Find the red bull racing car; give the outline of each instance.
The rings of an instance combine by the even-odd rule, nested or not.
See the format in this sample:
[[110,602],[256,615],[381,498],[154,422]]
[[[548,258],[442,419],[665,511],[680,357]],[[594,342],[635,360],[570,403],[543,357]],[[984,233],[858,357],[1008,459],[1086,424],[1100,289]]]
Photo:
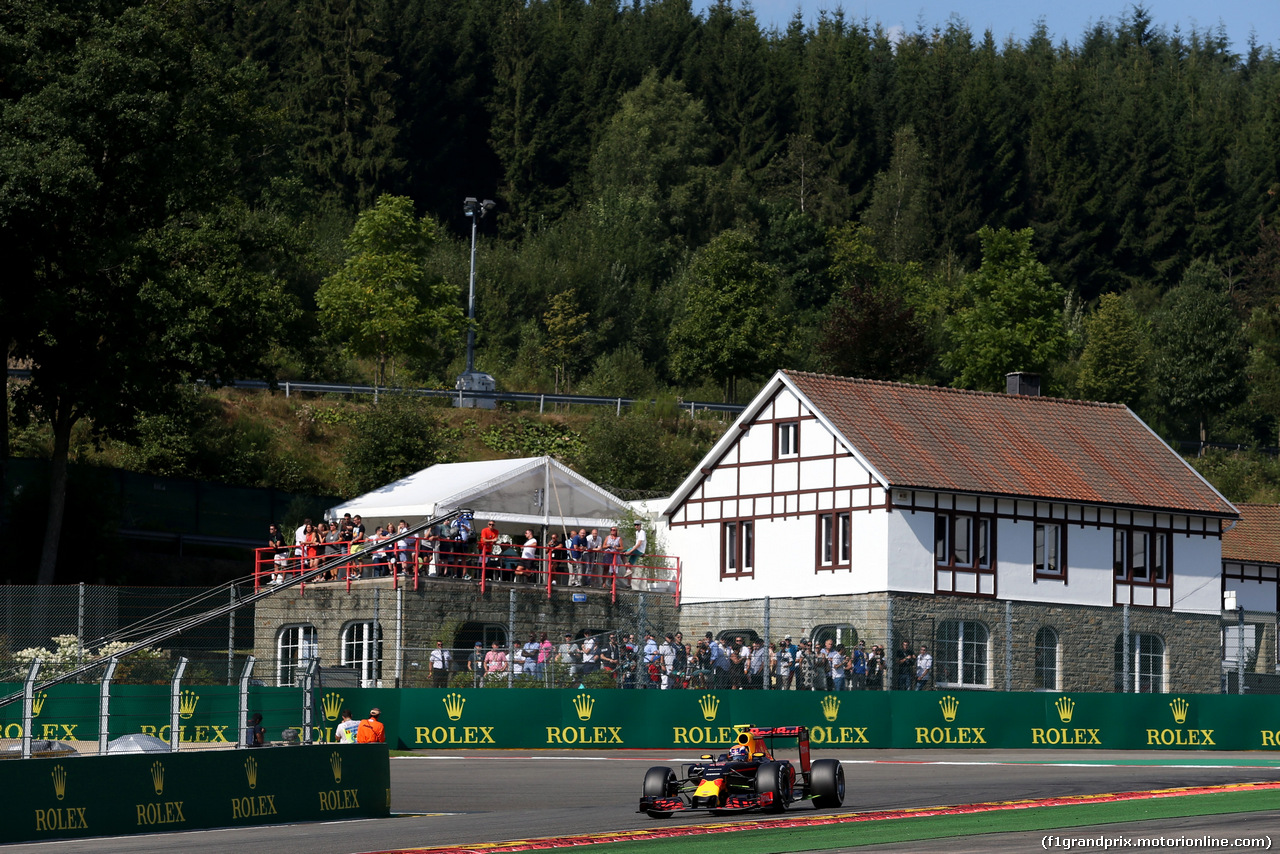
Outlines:
[[[811,801],[816,808],[839,807],[844,801],[845,779],[840,761],[833,759],[810,760],[808,728],[802,726],[764,728],[744,727],[728,753],[718,756],[704,755],[701,762],[683,765],[683,775],[678,777],[671,768],[660,766],[650,768],[645,777],[638,811],[655,818],[669,818],[676,812],[701,811],[724,813],[754,810],[780,812],[801,801]],[[796,739],[799,753],[799,770],[787,759],[775,759],[772,748],[774,739]]]

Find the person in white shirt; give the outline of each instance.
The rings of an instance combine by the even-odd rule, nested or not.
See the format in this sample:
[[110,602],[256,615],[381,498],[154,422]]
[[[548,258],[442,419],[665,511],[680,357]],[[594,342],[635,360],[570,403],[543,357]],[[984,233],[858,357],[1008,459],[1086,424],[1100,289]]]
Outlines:
[[565,668],[568,675],[568,680],[571,685],[579,684],[579,673],[581,669],[581,661],[582,655],[581,651],[573,641],[572,634],[566,633],[562,642],[558,646],[557,651],[559,664]]
[[598,529],[592,529],[586,540],[586,550],[584,554],[584,570],[583,585],[590,587],[601,586],[601,581],[597,576],[599,572],[599,555],[603,542]]
[[588,636],[583,640],[582,647],[582,656],[583,660],[582,673],[582,677],[584,678],[597,671],[600,665],[598,644],[594,636]]
[[676,643],[674,634],[666,633],[664,642],[659,648],[659,652],[662,659],[663,667],[661,678],[661,689],[667,689],[671,687],[676,661]]
[[[304,557],[304,547],[306,539],[307,528],[313,524],[311,519],[307,518],[298,527],[295,533],[294,543],[297,548],[295,554],[300,559]],[[298,565],[301,567],[305,564],[300,560]]]
[[335,730],[334,738],[336,742],[344,744],[352,744],[356,743],[356,736],[359,725],[359,721],[353,720],[351,710],[343,708],[341,712],[342,721]]
[[914,690],[924,690],[928,688],[933,664],[933,658],[927,649],[927,646],[922,644],[919,653],[916,658],[916,671],[914,685]]
[[634,522],[635,539],[633,545],[626,553],[627,573],[628,577],[632,579],[629,585],[634,589],[638,589],[640,583],[638,579],[644,576],[643,570],[636,571],[643,560],[647,547],[647,537],[643,524],[639,521]]
[[526,540],[523,545],[521,555],[522,566],[519,574],[528,578],[534,580],[537,568],[537,552],[538,542],[531,528],[525,531]]
[[435,648],[430,655],[430,666],[432,678],[432,687],[437,688],[447,688],[449,675],[452,668],[452,655],[450,650],[443,648],[442,641],[437,640]]

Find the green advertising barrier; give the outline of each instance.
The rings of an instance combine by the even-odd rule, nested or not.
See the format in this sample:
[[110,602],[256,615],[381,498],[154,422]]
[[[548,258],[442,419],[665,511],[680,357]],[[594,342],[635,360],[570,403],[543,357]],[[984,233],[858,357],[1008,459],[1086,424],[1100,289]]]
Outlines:
[[384,745],[330,745],[103,756],[0,761],[0,785],[6,793],[4,822],[0,826],[0,843],[307,821],[389,816],[390,782],[388,751]]
[[[381,689],[337,688],[316,692],[313,738],[330,743],[344,707],[360,719],[379,706],[391,746],[407,749],[515,748],[527,749],[642,748],[716,749],[733,743],[736,724],[809,726],[813,744],[844,748],[1133,749],[1280,750],[1280,696],[1011,693],[981,691],[861,692],[504,689]],[[97,687],[88,685],[56,686],[38,698],[33,737],[74,742],[97,740]],[[181,692],[179,734],[181,741],[207,744],[236,741],[239,696],[234,688],[197,686]],[[141,731],[169,740],[170,714],[168,693],[158,686],[118,686],[112,689],[110,735]],[[302,693],[299,689],[253,688],[249,709],[264,712],[269,738],[278,740],[281,728],[302,728]],[[21,737],[20,703],[0,709],[0,733],[9,738]]]

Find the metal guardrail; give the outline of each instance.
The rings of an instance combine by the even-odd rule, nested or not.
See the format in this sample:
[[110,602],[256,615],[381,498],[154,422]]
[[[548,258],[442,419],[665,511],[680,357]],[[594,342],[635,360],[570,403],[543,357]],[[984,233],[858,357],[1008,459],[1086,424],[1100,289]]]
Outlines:
[[[491,392],[468,390],[375,387],[366,385],[297,382],[287,381],[275,386],[284,390],[287,396],[293,391],[312,393],[372,394],[405,394],[430,397],[446,397],[457,401],[459,405],[466,401],[483,401],[529,403],[537,403],[541,413],[547,403],[598,406],[613,406],[619,414],[623,407],[643,403],[657,403],[652,399],[645,401],[630,398],[578,395],[514,392]],[[678,401],[678,406],[692,415],[698,411],[723,412],[737,414],[744,409],[745,405],[691,401]],[[272,385],[264,381],[248,380],[236,380],[233,385],[240,388],[268,388]]]
[[[622,397],[514,392],[489,392],[472,390],[378,387],[367,385],[286,381],[282,383],[272,383],[260,380],[233,380],[228,384],[233,387],[251,389],[283,388],[287,397],[293,391],[313,393],[370,394],[407,394],[430,397],[446,397],[454,399],[460,405],[465,401],[480,401],[538,403],[541,413],[546,403],[600,406],[614,406],[619,414],[623,406],[631,406],[637,403],[657,403],[653,398],[646,401]],[[677,406],[693,414],[700,410],[737,414],[745,409],[745,405],[692,401],[678,401]],[[7,376],[26,380],[31,374],[31,370],[10,368]]]

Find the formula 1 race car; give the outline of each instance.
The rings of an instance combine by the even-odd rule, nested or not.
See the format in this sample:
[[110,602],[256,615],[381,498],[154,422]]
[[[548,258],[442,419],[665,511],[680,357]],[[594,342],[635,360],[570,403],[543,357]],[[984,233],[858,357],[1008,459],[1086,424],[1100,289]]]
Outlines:
[[[683,766],[683,776],[679,778],[671,768],[660,766],[650,768],[645,777],[638,811],[655,818],[669,818],[677,811],[708,811],[716,814],[755,810],[783,812],[793,803],[810,800],[816,808],[839,807],[844,801],[845,779],[840,761],[833,759],[810,760],[808,728],[802,726],[764,728],[746,727],[738,734],[737,741],[727,754],[702,756],[703,761]],[[799,753],[799,771],[787,760],[776,760],[771,749],[776,738],[796,739]]]

